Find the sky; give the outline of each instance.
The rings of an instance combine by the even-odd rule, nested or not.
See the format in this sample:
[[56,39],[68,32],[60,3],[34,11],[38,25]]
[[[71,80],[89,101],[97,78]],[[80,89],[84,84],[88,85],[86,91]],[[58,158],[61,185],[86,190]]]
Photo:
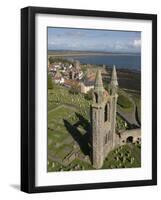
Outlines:
[[122,31],[98,30],[96,29],[84,29],[62,28],[55,28],[50,27],[49,29],[48,27],[48,50],[62,50],[83,51],[102,51],[123,52],[127,52],[140,53],[141,51],[141,32],[137,32],[131,31],[132,32]]

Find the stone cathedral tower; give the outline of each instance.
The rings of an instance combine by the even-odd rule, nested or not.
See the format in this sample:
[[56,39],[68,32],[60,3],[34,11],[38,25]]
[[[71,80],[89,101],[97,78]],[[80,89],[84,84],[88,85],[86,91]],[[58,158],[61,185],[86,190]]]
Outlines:
[[91,115],[92,137],[92,157],[93,167],[97,168],[101,168],[103,164],[104,160],[107,155],[118,143],[119,138],[115,131],[116,121],[116,114],[117,100],[118,96],[117,91],[118,86],[117,77],[115,66],[113,68],[110,86],[110,90],[109,92],[104,89],[103,84],[102,78],[100,69],[99,71],[98,69],[96,76],[94,89],[93,94],[93,102],[91,106]]

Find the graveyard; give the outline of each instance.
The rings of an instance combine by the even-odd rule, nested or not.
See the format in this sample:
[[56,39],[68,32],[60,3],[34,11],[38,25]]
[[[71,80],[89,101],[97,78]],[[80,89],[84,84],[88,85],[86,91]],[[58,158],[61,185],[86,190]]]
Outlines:
[[[48,161],[47,170],[48,172],[57,171],[90,170],[94,169],[92,166],[90,158],[90,149],[91,145],[89,141],[91,136],[90,133],[90,124],[89,117],[91,100],[87,100],[82,93],[74,94],[70,93],[69,88],[59,85],[55,84],[53,89],[48,89]],[[122,168],[140,167],[140,163],[141,145],[137,143],[133,144],[129,143],[114,150],[110,152],[104,162],[103,169]],[[118,115],[117,118],[117,129],[124,129],[129,128],[123,119]],[[136,96],[136,102],[139,101]]]

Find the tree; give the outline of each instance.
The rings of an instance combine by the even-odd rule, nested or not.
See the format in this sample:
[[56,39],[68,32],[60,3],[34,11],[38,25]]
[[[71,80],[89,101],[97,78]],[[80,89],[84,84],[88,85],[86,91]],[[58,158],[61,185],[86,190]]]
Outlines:
[[71,86],[70,90],[68,91],[72,94],[78,94],[80,91],[80,86],[78,84],[74,84],[74,82]]
[[53,87],[52,78],[50,74],[48,74],[48,89],[53,89]]
[[90,100],[92,100],[93,96],[93,89],[90,90],[84,95],[85,99]]
[[55,60],[53,56],[50,56],[49,58],[49,62],[50,64],[54,63]]

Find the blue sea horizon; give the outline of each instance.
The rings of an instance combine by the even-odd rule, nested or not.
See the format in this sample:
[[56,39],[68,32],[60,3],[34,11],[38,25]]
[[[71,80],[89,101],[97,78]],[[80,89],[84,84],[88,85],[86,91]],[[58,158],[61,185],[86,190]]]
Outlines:
[[102,65],[106,65],[108,67],[112,67],[114,65],[119,69],[127,69],[132,70],[141,71],[141,55],[84,55],[82,56],[67,56],[68,59],[71,59],[80,61],[81,64],[85,64]]

